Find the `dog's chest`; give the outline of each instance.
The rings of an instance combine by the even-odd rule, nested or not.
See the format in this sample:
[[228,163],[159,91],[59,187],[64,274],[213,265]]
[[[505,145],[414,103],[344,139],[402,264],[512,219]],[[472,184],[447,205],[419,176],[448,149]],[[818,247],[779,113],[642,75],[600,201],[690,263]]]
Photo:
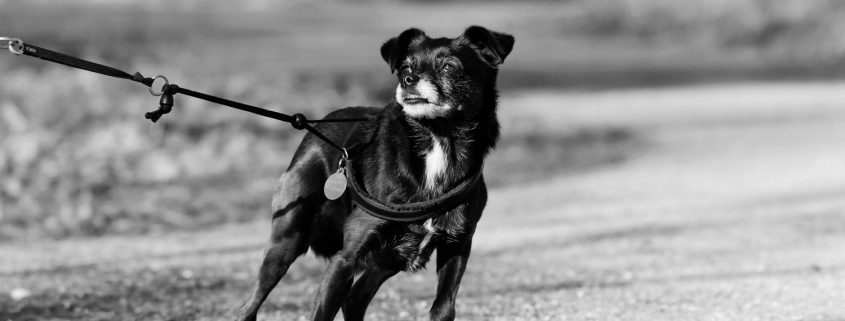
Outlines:
[[438,178],[442,177],[445,173],[448,165],[447,155],[443,146],[438,139],[432,137],[432,144],[430,149],[426,151],[424,156],[425,164],[425,185],[426,189],[431,190],[435,189],[438,182]]
[[438,233],[440,229],[432,218],[422,223],[410,224],[398,231],[394,230],[393,232],[398,232],[391,238],[387,238],[388,241],[383,243],[377,254],[378,260],[382,265],[386,265],[390,268],[413,272],[417,271],[424,268],[437,244],[440,240]]

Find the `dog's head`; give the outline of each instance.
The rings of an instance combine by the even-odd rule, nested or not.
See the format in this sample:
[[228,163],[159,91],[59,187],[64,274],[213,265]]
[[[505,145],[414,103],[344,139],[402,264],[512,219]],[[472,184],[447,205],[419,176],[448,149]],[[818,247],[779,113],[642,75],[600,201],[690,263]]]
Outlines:
[[471,26],[458,38],[430,38],[421,30],[412,28],[389,40],[381,48],[381,55],[396,75],[399,81],[396,91],[396,99],[408,116],[416,118],[430,118],[446,117],[455,113],[474,114],[480,112],[486,97],[495,97],[495,84],[498,67],[513,49],[514,39],[511,35],[491,31],[479,26]]

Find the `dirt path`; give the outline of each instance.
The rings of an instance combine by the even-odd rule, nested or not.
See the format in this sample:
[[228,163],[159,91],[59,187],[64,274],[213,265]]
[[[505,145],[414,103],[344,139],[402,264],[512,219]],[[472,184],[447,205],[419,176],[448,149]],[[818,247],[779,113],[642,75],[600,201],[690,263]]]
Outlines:
[[[551,132],[596,127],[617,127],[632,130],[644,143],[640,151],[619,163],[524,186],[492,190],[490,204],[477,234],[473,256],[459,299],[460,320],[845,320],[845,84],[811,84],[741,85],[595,93],[528,93],[505,96],[502,111],[506,126],[542,126]],[[242,301],[254,275],[268,228],[263,221],[205,231],[138,237],[126,237],[0,245],[0,320],[114,320],[118,319],[225,320]],[[434,293],[432,270],[390,279],[370,307],[369,320],[423,320]],[[297,320],[306,315],[324,265],[310,254],[294,266],[262,310],[265,320]],[[22,288],[31,295],[17,302],[9,294],[24,294]]]

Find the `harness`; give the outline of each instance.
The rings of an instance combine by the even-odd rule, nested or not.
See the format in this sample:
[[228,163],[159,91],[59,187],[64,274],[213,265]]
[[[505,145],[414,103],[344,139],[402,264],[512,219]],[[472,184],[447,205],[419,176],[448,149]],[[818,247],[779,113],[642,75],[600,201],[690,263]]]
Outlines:
[[[359,180],[355,160],[349,157],[341,161],[340,171],[345,171],[351,193],[352,200],[371,215],[385,220],[397,222],[410,222],[423,221],[436,215],[444,214],[465,202],[476,189],[483,176],[483,167],[479,166],[463,179],[453,188],[444,194],[435,198],[423,201],[399,204],[390,204],[380,201],[368,193]],[[357,149],[364,145],[355,145],[350,150],[350,154],[357,155]]]
[[[437,214],[446,213],[461,204],[474,190],[482,175],[481,167],[465,178],[454,188],[443,195],[430,200],[403,204],[387,204],[379,201],[368,194],[358,180],[353,160],[345,148],[337,144],[317,130],[310,124],[328,122],[358,122],[369,121],[369,118],[356,118],[311,120],[301,113],[290,115],[218,97],[171,84],[165,76],[159,75],[152,78],[145,77],[139,72],[131,74],[119,69],[73,57],[26,43],[17,38],[0,37],[0,48],[6,48],[14,55],[26,55],[71,67],[117,78],[138,82],[148,87],[150,94],[161,97],[158,109],[145,113],[145,118],[155,123],[164,115],[169,113],[174,105],[174,95],[181,94],[288,123],[295,129],[308,131],[326,143],[342,152],[338,173],[343,173],[347,182],[344,187],[350,186],[352,200],[373,216],[390,221],[409,222],[425,220]],[[357,151],[363,144],[351,146],[349,150]]]

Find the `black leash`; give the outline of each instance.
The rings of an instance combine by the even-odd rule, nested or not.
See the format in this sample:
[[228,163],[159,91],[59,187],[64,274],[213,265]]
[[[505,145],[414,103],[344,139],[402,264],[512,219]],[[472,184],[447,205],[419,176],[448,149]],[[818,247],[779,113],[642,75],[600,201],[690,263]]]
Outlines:
[[167,78],[160,75],[152,78],[144,77],[141,73],[137,72],[133,75],[115,68],[77,58],[25,43],[21,39],[15,38],[0,37],[0,44],[4,44],[13,55],[25,55],[84,70],[104,75],[138,82],[148,87],[151,94],[155,96],[161,96],[159,109],[145,114],[145,118],[155,123],[165,114],[170,112],[174,104],[173,95],[180,94],[189,96],[285,122],[289,123],[297,130],[305,129],[343,153],[344,157],[348,156],[345,149],[338,145],[314,128],[311,124],[323,122],[357,122],[370,120],[365,118],[335,119],[310,120],[300,113],[289,115],[233,101],[184,88],[174,84],[170,84]]
[[[73,57],[28,44],[17,38],[0,37],[0,45],[7,43],[6,48],[15,55],[25,55],[104,75],[138,82],[148,87],[151,94],[155,96],[161,96],[160,106],[157,110],[146,113],[144,117],[155,123],[165,114],[169,113],[173,107],[175,94],[182,94],[270,118],[289,123],[297,130],[305,129],[335,148],[342,152],[341,165],[338,171],[344,179],[340,184],[338,198],[346,187],[350,185],[352,200],[372,215],[389,221],[410,222],[425,220],[435,215],[446,213],[463,203],[470,195],[481,180],[483,170],[479,168],[450,191],[439,197],[425,201],[402,204],[388,204],[382,203],[371,196],[358,181],[347,149],[338,145],[314,128],[311,124],[326,122],[357,122],[371,120],[366,118],[332,119],[310,120],[300,113],[289,115],[233,101],[184,88],[170,83],[166,77],[160,75],[152,78],[145,77],[138,72],[131,74],[115,68]],[[349,147],[354,150],[360,145]],[[348,183],[344,180],[348,177]]]

